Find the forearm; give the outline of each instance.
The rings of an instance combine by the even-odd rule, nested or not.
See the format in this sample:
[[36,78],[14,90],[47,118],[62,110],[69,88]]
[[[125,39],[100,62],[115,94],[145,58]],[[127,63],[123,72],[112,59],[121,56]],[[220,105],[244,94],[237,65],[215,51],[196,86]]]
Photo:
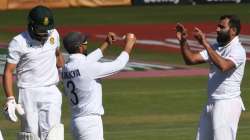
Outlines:
[[106,41],[98,48],[100,49],[97,49],[89,54],[87,55],[87,59],[92,61],[96,61],[100,60],[103,56],[104,51],[108,48],[109,45],[107,41]]
[[25,114],[24,110],[21,105],[16,103],[13,90],[13,69],[15,65],[11,64],[7,64],[4,71],[3,82],[4,89],[6,97],[6,102],[4,106],[4,113],[7,119],[8,119],[13,122],[17,122],[18,120],[17,115],[16,117],[16,112],[21,116]]
[[180,44],[181,53],[186,64],[191,65],[189,64],[194,64],[193,59],[193,54],[196,53],[198,53],[190,49],[190,47],[187,42],[186,40],[182,40],[181,39]]
[[64,59],[62,53],[58,50],[56,53],[56,62],[57,60],[56,64],[57,68],[62,68],[64,64]]
[[124,51],[128,53],[129,54],[130,54],[133,48],[134,43],[132,42],[127,42],[125,45]]
[[102,43],[100,47],[99,47],[102,52],[103,54],[104,52],[108,47],[109,45],[107,41],[106,40],[103,44]]
[[5,72],[4,76],[3,77],[3,85],[6,97],[14,96],[13,87],[13,76],[11,72]]
[[[96,50],[87,55],[88,60],[97,61],[103,57],[104,51],[108,48],[109,44],[106,40],[105,42],[103,42],[99,48],[99,49]],[[100,52],[99,50],[100,48]]]
[[211,60],[219,69],[223,71],[227,71],[229,67],[227,65],[227,60],[222,57],[217,53],[212,48],[207,46],[206,49]]

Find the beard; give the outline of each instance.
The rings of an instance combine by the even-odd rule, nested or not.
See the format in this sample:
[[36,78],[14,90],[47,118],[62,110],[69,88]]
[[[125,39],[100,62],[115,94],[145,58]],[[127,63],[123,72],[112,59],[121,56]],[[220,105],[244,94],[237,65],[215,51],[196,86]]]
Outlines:
[[225,46],[228,42],[229,44],[230,39],[229,30],[225,31],[223,31],[217,32],[217,41],[220,47],[221,46]]

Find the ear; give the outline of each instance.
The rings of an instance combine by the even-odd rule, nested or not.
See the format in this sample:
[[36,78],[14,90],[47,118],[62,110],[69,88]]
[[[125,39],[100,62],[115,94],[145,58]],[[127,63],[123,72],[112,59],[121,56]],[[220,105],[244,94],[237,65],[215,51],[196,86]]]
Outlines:
[[235,27],[231,27],[233,28],[230,28],[230,35],[232,36],[236,36],[237,29]]
[[79,48],[80,52],[83,53],[87,51],[87,45],[83,45],[81,44]]
[[87,49],[87,45],[82,45],[83,49],[84,47],[84,51],[85,53]]

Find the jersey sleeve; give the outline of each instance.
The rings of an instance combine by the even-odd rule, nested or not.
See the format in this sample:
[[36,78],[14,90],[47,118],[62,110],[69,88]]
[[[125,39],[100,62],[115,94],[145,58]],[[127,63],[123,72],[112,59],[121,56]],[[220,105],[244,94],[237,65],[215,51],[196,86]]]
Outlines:
[[[206,49],[202,49],[204,50],[200,51],[200,54],[204,60],[205,61],[207,62],[210,61],[210,58],[208,53]],[[214,50],[216,50],[217,47],[218,49],[218,44],[214,44],[210,47]]]
[[55,38],[56,47],[59,48],[60,48],[60,36],[57,30],[55,29],[52,30],[53,35]]
[[235,67],[237,67],[244,63],[245,63],[246,59],[246,53],[244,49],[243,48],[239,49],[238,47],[233,47],[229,54],[224,58],[231,60],[235,65]]
[[103,54],[101,50],[102,49],[97,48],[99,49],[97,49],[89,54],[87,55],[87,59],[90,61],[96,61],[100,60],[103,56]]
[[9,43],[7,58],[7,61],[8,63],[17,64],[19,61],[21,57],[21,52],[19,43],[14,39]]
[[127,63],[129,59],[129,56],[127,52],[123,52],[116,58],[117,59],[111,62],[103,62],[105,63],[97,62],[93,63],[92,67],[90,69],[90,73],[91,71],[90,76],[94,79],[96,79],[108,76],[113,74],[123,69]]

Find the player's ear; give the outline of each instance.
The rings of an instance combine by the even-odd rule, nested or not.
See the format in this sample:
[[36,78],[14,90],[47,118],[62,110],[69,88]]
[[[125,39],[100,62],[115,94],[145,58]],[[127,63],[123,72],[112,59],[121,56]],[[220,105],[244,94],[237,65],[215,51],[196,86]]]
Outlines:
[[231,26],[230,31],[231,36],[236,36],[237,32],[237,31],[236,27],[232,27]]
[[79,46],[85,50],[87,50],[87,45],[83,44],[82,44]]
[[79,48],[79,51],[84,54],[88,53],[87,52],[87,45],[81,44]]

